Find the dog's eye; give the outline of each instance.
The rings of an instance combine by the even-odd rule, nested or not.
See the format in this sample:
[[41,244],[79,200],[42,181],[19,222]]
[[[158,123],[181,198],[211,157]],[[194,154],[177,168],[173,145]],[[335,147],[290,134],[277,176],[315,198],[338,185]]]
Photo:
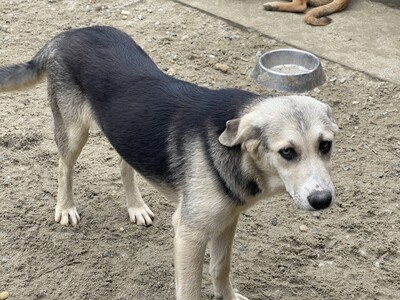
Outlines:
[[332,142],[330,141],[321,141],[319,146],[319,150],[320,150],[322,154],[326,154],[330,151],[332,144]]
[[289,160],[294,160],[297,156],[297,155],[296,151],[292,148],[284,148],[280,150],[279,153],[284,159]]

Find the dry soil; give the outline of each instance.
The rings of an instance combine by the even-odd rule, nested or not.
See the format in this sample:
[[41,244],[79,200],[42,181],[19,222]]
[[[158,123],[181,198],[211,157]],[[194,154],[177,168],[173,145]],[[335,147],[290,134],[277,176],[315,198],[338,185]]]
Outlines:
[[[77,164],[75,175],[75,197],[82,220],[77,228],[63,227],[53,221],[57,184],[58,155],[52,134],[52,119],[46,96],[46,82],[26,91],[0,94],[0,291],[8,290],[13,300],[40,299],[174,299],[173,253],[171,217],[176,207],[142,181],[141,188],[145,200],[157,216],[154,226],[146,229],[129,223],[118,167],[118,157],[99,131],[94,131]],[[400,299],[400,86],[380,81],[331,62],[322,61],[328,80],[324,85],[307,94],[322,100],[332,106],[335,118],[341,129],[336,141],[333,159],[333,177],[337,190],[337,203],[330,210],[314,213],[300,211],[286,194],[260,203],[242,215],[235,241],[232,274],[235,287],[251,299]],[[179,78],[212,88],[235,87],[263,94],[278,95],[276,91],[266,90],[248,77],[254,65],[256,51],[283,48],[284,44],[170,1],[162,0],[133,1],[75,0],[1,0],[0,5],[0,65],[27,61],[53,36],[70,28],[100,24],[111,25],[126,31],[143,47],[161,68]],[[203,278],[203,299],[212,299],[212,286],[207,271],[207,255]]]

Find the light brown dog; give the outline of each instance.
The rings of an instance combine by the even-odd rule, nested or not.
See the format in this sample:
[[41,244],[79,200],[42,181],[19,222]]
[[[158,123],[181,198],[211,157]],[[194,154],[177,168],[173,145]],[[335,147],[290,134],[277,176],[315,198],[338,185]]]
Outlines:
[[331,18],[327,17],[327,15],[344,10],[349,4],[350,0],[294,0],[290,3],[282,2],[269,2],[264,4],[264,9],[271,11],[280,11],[301,13],[306,11],[308,4],[315,7],[306,13],[304,20],[308,24],[316,26],[323,26],[327,25],[332,22]]

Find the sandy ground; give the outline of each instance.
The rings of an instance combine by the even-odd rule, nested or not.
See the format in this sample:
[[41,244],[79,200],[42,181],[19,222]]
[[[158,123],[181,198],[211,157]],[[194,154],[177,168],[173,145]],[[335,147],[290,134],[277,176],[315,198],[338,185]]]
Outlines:
[[[141,187],[144,198],[157,217],[153,227],[142,228],[129,223],[118,167],[118,157],[100,132],[94,131],[77,164],[75,180],[75,198],[83,221],[75,228],[63,227],[53,221],[57,182],[57,151],[52,135],[52,116],[46,98],[46,84],[42,83],[31,90],[0,95],[0,291],[8,290],[13,300],[42,299],[174,299],[172,230],[171,219],[175,206],[143,182]],[[322,61],[328,80],[326,84],[307,94],[323,100],[332,106],[335,118],[341,129],[336,142],[333,160],[333,176],[338,196],[337,204],[329,210],[315,213],[300,211],[286,194],[260,203],[241,217],[235,242],[232,275],[236,288],[251,299],[400,299],[400,87],[342,67],[334,63]],[[249,78],[257,51],[285,47],[285,45],[252,32],[233,27],[225,22],[172,2],[163,0],[109,1],[96,0],[86,1],[30,1],[2,0],[0,4],[0,65],[25,61],[31,58],[42,45],[56,34],[69,28],[100,24],[112,25],[129,33],[165,71],[172,69],[176,77],[213,88],[234,87],[265,94],[278,94],[259,86]],[[203,299],[212,299],[212,286],[207,271],[208,257],[206,257],[203,280]],[[215,67],[218,62],[230,67],[225,74]],[[299,230],[300,224],[307,227],[305,231]]]

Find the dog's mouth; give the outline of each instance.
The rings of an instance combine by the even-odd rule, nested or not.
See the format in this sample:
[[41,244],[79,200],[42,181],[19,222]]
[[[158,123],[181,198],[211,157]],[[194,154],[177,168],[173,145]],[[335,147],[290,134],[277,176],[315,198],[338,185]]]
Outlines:
[[309,203],[307,199],[303,197],[298,193],[293,194],[289,193],[292,198],[297,206],[301,209],[309,211],[311,211],[315,210]]

